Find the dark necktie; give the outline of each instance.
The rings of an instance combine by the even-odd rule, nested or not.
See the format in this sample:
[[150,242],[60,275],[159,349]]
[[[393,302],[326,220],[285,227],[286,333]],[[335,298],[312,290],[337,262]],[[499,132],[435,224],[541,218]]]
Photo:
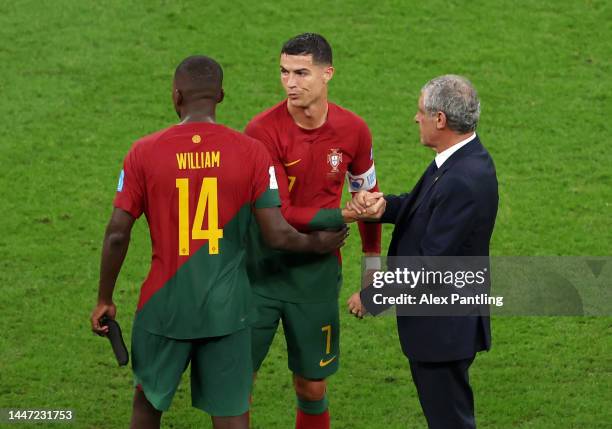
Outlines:
[[423,181],[419,190],[418,199],[422,198],[423,196],[422,194],[426,192],[435,181],[437,177],[438,168],[434,160],[428,167],[425,172],[423,176]]
[[[415,195],[411,200],[410,205],[401,210],[396,221],[396,230],[398,230],[397,225],[407,222],[411,217],[412,213],[416,211],[422,200],[424,199],[425,195],[435,181],[438,176],[438,168],[434,160],[423,173],[422,180],[420,180],[420,186],[417,185],[411,192]],[[389,248],[389,255],[394,256],[398,255],[398,235],[396,235],[395,230]]]

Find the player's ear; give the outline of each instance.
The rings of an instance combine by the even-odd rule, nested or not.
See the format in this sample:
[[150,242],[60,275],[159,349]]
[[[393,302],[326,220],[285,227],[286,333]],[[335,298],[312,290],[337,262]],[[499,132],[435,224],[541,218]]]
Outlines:
[[178,89],[174,88],[173,91],[173,102],[176,108],[177,108],[181,105],[183,101],[183,97],[181,91]]
[[326,84],[331,80],[334,74],[335,70],[333,66],[326,66],[323,75],[324,80]]
[[219,95],[217,99],[217,104],[221,103],[224,99],[225,93],[224,95],[224,91],[225,90],[221,89]]
[[445,128],[447,124],[447,120],[446,116],[444,112],[438,111],[436,117],[436,129],[440,130]]
[[180,109],[183,102],[183,98],[182,94],[179,89],[174,88],[172,96],[173,100],[173,104],[176,112],[180,119]]

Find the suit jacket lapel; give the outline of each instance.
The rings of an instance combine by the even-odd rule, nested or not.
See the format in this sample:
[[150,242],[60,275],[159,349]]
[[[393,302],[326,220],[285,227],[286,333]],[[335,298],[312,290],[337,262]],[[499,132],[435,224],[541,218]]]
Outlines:
[[[409,210],[406,219],[408,219],[418,208],[423,202],[425,197],[432,189],[444,173],[459,159],[473,152],[478,150],[481,146],[478,136],[476,138],[453,154],[439,169],[435,174],[434,180],[427,186],[427,189],[421,189],[426,174],[423,174],[414,189],[411,196],[401,209],[396,220],[396,225],[402,222],[407,209]],[[414,194],[416,194],[417,198],[415,201]]]
[[438,181],[441,176],[447,171],[446,162],[435,174],[432,182],[428,184],[427,188],[422,190],[422,192],[419,192],[418,198],[411,207],[408,213],[407,218],[409,218],[418,208],[422,203],[427,195],[435,185]]
[[420,194],[421,189],[425,178],[425,174],[423,174],[419,180],[410,193],[410,197],[405,201],[397,215],[396,221],[396,225],[401,222],[402,217],[406,211]]

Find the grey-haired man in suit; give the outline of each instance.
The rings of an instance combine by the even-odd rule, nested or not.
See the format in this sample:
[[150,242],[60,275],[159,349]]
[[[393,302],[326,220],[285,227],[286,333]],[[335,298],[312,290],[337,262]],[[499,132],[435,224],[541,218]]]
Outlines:
[[[401,195],[384,195],[377,193],[359,192],[347,205],[361,214],[362,218],[395,225],[387,256],[487,256],[498,207],[498,185],[494,163],[475,131],[480,115],[480,102],[476,91],[470,82],[461,76],[446,75],[432,79],[422,89],[415,120],[419,127],[422,144],[435,150],[436,156],[412,191]],[[418,316],[397,318],[398,331],[402,348],[409,361],[412,375],[429,428],[434,429],[475,429],[474,402],[468,372],[477,352],[491,349],[490,317],[481,314],[472,316]],[[350,303],[349,310],[359,316],[365,311],[360,303]]]

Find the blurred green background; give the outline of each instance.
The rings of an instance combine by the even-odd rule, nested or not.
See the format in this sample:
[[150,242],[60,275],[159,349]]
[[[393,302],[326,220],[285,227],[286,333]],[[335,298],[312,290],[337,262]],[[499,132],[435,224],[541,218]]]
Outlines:
[[[91,335],[88,318],[95,303],[101,242],[123,158],[134,139],[177,122],[171,103],[171,79],[175,66],[186,56],[200,52],[215,58],[224,66],[226,98],[218,110],[218,121],[241,130],[252,116],[284,98],[277,71],[281,43],[300,32],[321,32],[333,45],[336,74],[330,85],[330,99],[364,117],[372,130],[378,177],[385,193],[408,192],[433,156],[420,145],[413,118],[421,85],[434,76],[451,72],[469,77],[480,92],[483,113],[478,133],[495,160],[500,187],[500,208],[491,249],[492,255],[610,255],[612,239],[611,63],[612,15],[609,1],[380,1],[296,2],[96,1],[1,1],[0,6],[0,136],[2,233],[0,237],[0,329],[0,408],[74,408],[76,428],[126,428],[131,410],[132,382],[130,369],[117,367],[106,340]],[[478,357],[471,372],[476,398],[477,419],[480,428],[611,428],[612,420],[612,318],[497,318],[493,320],[493,350]],[[344,251],[345,282],[340,302],[342,313],[342,367],[328,383],[333,428],[425,428],[407,362],[399,349],[394,318],[355,320],[346,315],[344,302],[359,286],[360,244],[355,230]],[[282,335],[278,337],[257,381],[252,414],[253,428],[293,428],[295,403]],[[140,285],[149,267],[150,244],[145,220],[137,223],[130,250],[116,289],[118,316],[127,339]],[[209,417],[190,406],[189,385],[185,377],[170,411],[164,416],[162,427],[210,427]],[[388,245],[391,228],[385,226],[383,248]]]

